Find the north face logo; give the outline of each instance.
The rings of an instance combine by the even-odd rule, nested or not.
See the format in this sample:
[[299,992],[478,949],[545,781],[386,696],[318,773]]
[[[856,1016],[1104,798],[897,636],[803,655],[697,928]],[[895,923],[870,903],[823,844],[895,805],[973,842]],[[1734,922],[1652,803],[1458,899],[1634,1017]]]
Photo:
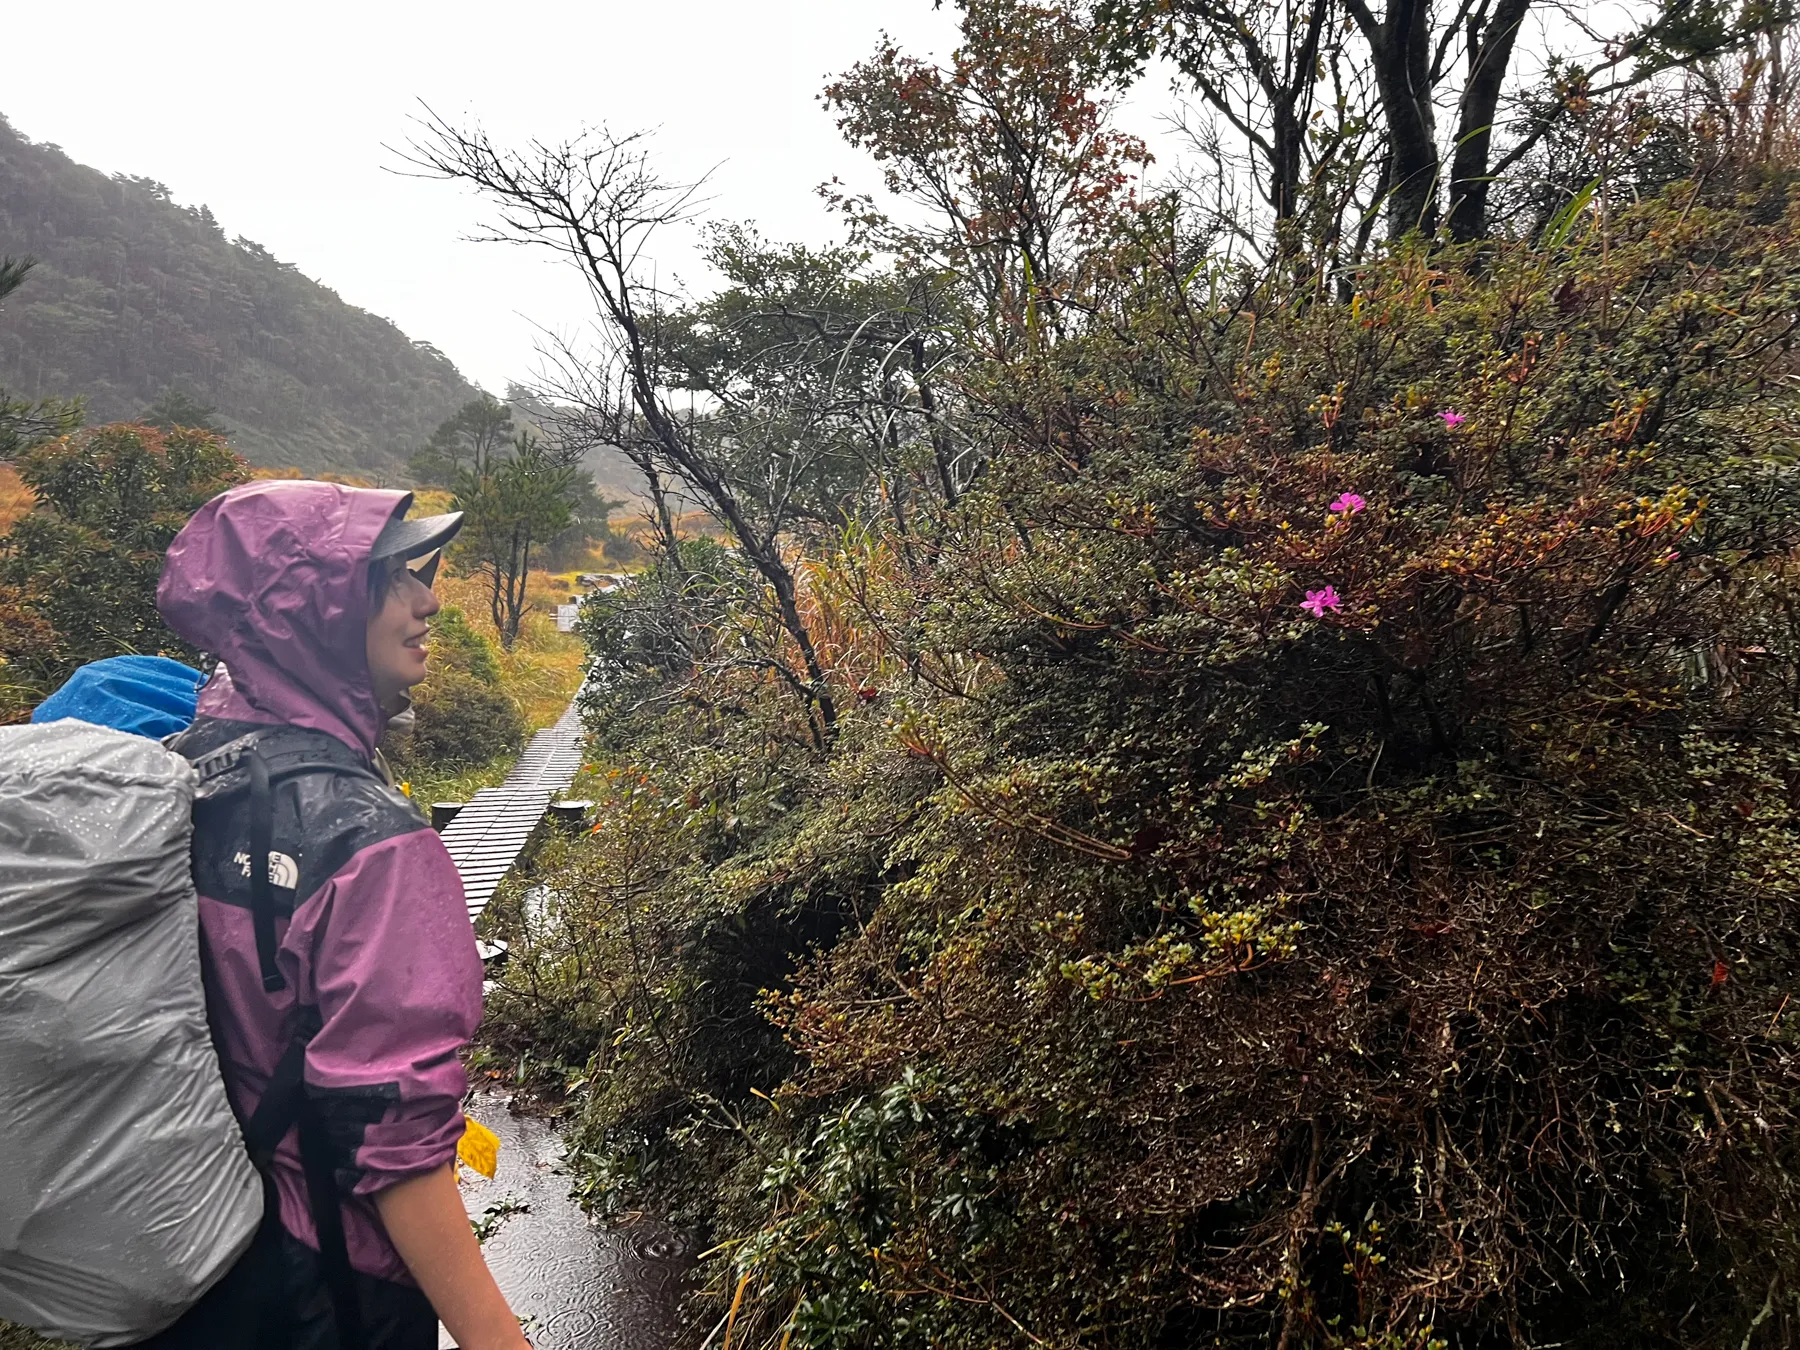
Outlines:
[[[298,870],[296,861],[287,854],[272,850],[268,855],[268,878],[271,885],[291,890],[297,888]],[[238,851],[233,859],[243,877],[248,878],[250,874],[250,854],[246,851]]]

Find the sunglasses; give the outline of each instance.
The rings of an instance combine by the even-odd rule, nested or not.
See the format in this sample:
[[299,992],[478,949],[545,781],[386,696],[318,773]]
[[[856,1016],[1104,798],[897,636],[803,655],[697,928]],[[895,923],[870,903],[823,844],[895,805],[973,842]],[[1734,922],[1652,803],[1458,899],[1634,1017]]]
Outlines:
[[428,588],[432,586],[442,558],[442,550],[435,550],[421,558],[412,560],[382,559],[371,565],[370,581],[372,597],[380,598],[404,573],[408,573]]

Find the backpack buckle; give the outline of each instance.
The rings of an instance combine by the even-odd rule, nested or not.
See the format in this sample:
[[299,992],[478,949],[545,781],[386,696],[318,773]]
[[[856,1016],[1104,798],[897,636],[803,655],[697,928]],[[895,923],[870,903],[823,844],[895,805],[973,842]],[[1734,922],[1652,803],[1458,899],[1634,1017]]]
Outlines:
[[194,769],[201,780],[205,781],[219,776],[233,769],[240,762],[245,748],[236,742],[194,762]]

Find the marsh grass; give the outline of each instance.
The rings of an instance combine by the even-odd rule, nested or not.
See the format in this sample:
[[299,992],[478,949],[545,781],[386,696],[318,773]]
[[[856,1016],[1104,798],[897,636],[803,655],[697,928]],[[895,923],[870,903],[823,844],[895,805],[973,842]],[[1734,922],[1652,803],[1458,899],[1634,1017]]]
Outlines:
[[[528,594],[532,605],[521,627],[519,640],[511,652],[499,649],[485,602],[482,581],[477,577],[440,576],[434,587],[444,603],[461,608],[471,627],[494,644],[503,689],[519,704],[528,736],[552,724],[562,715],[582,681],[584,653],[578,636],[555,631],[554,606],[574,593],[574,575],[533,574]],[[466,801],[479,791],[502,783],[519,756],[508,751],[483,764],[407,765],[402,777],[410,794],[424,811],[435,801]]]
[[[503,686],[520,704],[529,733],[550,725],[559,718],[581,682],[584,660],[582,644],[575,634],[556,631],[554,606],[574,594],[573,574],[533,573],[528,588],[529,608],[521,625],[519,639],[512,651],[498,650]],[[486,590],[480,577],[439,575],[434,588],[444,603],[460,606],[473,628],[497,644],[497,632],[489,614]]]
[[8,1323],[0,1322],[0,1350],[74,1350],[65,1343],[49,1341],[24,1328]]

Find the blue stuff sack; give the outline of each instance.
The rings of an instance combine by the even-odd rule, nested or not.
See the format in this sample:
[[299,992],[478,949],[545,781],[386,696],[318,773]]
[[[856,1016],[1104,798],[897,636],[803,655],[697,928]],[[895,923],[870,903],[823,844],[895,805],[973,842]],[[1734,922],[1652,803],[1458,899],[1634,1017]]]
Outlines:
[[86,664],[32,713],[31,722],[40,724],[69,718],[158,740],[187,728],[195,718],[198,692],[206,677],[199,671],[169,658],[126,654]]

